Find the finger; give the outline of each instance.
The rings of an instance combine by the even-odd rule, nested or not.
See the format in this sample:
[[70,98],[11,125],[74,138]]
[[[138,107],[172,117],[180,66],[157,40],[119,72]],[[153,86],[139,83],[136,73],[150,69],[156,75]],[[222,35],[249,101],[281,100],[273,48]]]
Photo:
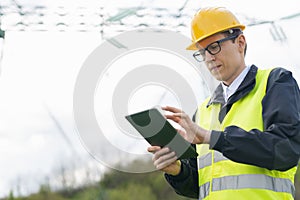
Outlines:
[[156,165],[155,165],[158,170],[161,170],[169,166],[175,162],[176,162],[177,158],[178,160],[177,156],[173,156],[173,157],[169,159],[164,161],[164,162],[159,163]]
[[162,148],[158,146],[151,146],[147,148],[147,151],[151,153],[155,153],[155,152],[160,150]]
[[[179,114],[174,114],[175,121],[176,119],[177,121],[177,123],[182,127],[186,129],[189,129],[192,124],[194,123],[187,114],[183,113],[181,115],[178,113]],[[177,120],[179,119],[179,115],[180,116],[180,120]]]
[[182,126],[183,125],[188,124],[192,121],[191,120],[187,114],[183,113],[176,113],[172,115],[165,115],[166,118],[171,120],[177,123]]
[[189,117],[186,113],[182,112],[180,113],[174,113],[173,116],[176,117],[183,118],[184,119],[188,119]]
[[166,161],[174,157],[175,156],[176,156],[175,152],[171,151],[173,152],[168,152],[168,153],[161,156],[157,159],[154,161],[154,165],[158,165],[158,164]]
[[182,118],[172,115],[165,115],[166,118],[171,120],[177,123],[179,123],[179,122],[181,119]]
[[176,130],[179,134],[185,138],[186,134],[186,132],[184,130],[180,129],[176,129]]
[[164,155],[155,160],[154,163],[155,166],[162,165],[164,163],[169,163],[168,159],[169,160],[171,159],[174,158],[175,155],[176,157],[175,152],[171,152],[169,153]]
[[185,113],[183,112],[179,113],[167,114],[165,116],[173,117],[171,116],[181,118],[186,118],[186,119],[190,117]]
[[162,107],[163,110],[175,113],[182,113],[183,111],[177,108],[169,106],[164,106],[166,107]]
[[187,133],[185,133],[187,132],[181,129],[176,129],[179,134],[187,141],[191,143],[192,143],[192,142],[194,138],[193,136],[191,137],[189,137]]
[[166,154],[170,153],[171,152],[169,148],[167,147],[165,147],[159,150],[154,153],[153,160],[158,160],[158,159]]

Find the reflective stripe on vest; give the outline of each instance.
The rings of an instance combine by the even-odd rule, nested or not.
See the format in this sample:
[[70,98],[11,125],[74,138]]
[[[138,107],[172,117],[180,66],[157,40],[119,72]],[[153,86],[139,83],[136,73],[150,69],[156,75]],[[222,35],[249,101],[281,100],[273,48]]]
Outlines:
[[[198,164],[198,169],[202,169],[203,168],[211,165],[212,163],[212,154],[211,152],[205,155],[201,158],[201,162],[196,163]],[[214,161],[214,163],[225,160],[230,160],[224,156],[223,155],[218,153],[219,154],[215,154],[214,159],[213,163]]]
[[[275,170],[270,170],[252,165],[243,164],[234,162],[223,156],[220,152],[208,149],[208,145],[197,145],[197,151],[199,155],[198,160],[199,188],[199,199],[216,199],[220,200],[227,199],[257,199],[261,200],[270,199],[293,199],[295,191],[293,183],[295,174],[297,167],[291,169],[283,172]],[[196,121],[204,128],[210,130],[223,130],[228,126],[235,125],[242,128],[247,131],[254,129],[263,130],[262,106],[261,102],[265,94],[268,77],[271,70],[258,70],[256,77],[256,85],[246,96],[234,103],[229,111],[223,120],[222,124],[219,123],[218,116],[221,106],[217,103],[207,107],[208,99],[199,107]]]
[[[289,193],[294,195],[295,193],[295,189],[293,183],[288,179],[276,178],[268,176],[261,174],[246,174],[248,175],[229,176],[218,178],[213,179],[212,184],[212,191],[228,190],[243,189],[248,188],[269,190],[277,192],[282,192]],[[210,182],[208,182],[202,185],[201,185],[199,189],[199,193],[200,199],[204,199],[205,197],[209,195]]]
[[204,199],[205,197],[209,195],[210,182],[208,182],[204,184],[199,187],[199,195],[200,199]]

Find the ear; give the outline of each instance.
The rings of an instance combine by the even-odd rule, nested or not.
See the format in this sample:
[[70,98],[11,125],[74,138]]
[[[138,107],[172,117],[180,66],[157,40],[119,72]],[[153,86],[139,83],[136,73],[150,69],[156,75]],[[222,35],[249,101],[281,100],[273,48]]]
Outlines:
[[246,47],[246,40],[244,35],[242,34],[238,36],[237,41],[238,47],[240,52],[243,53],[244,53],[244,51]]

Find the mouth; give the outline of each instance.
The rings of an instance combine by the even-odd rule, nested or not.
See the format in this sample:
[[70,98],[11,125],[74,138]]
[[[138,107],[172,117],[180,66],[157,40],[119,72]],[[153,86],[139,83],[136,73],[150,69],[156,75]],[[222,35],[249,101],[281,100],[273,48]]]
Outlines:
[[210,70],[211,72],[218,71],[221,66],[222,65],[217,65],[210,68]]

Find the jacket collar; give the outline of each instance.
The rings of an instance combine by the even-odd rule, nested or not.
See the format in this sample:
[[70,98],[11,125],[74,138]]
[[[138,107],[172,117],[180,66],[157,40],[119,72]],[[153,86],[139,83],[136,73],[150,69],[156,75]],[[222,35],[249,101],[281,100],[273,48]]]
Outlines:
[[[246,76],[236,91],[228,100],[227,104],[232,104],[246,95],[254,88],[256,82],[255,79],[257,72],[258,68],[254,65],[253,64],[250,68],[250,69]],[[225,103],[224,97],[223,94],[223,89],[221,83],[217,86],[217,87],[207,105],[208,108],[211,104],[219,103],[222,105],[226,104]]]

